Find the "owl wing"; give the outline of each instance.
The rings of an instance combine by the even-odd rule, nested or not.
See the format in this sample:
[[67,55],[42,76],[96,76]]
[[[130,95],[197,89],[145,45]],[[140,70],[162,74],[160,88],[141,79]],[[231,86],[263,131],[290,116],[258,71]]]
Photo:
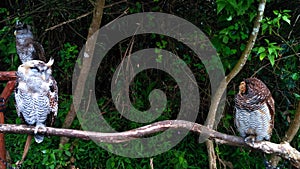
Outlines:
[[270,135],[272,134],[272,130],[274,127],[275,109],[274,100],[272,96],[270,95],[267,100],[266,103],[269,109],[269,111],[271,118],[270,123],[270,127],[269,131]]
[[43,46],[39,43],[35,41],[32,41],[32,43],[34,50],[32,55],[33,59],[37,60],[41,60],[45,62],[46,62],[45,54]]
[[19,79],[16,80],[16,81],[14,93],[15,93],[15,105],[17,112],[19,118],[20,116],[22,120],[25,121],[23,115],[22,117],[21,110],[24,108],[20,105],[23,105],[22,98],[22,96],[18,88],[19,84]]
[[34,107],[34,100],[33,102],[32,97],[29,92],[24,91],[24,88],[26,88],[26,84],[24,82],[20,81],[17,80],[15,91],[15,102],[16,108],[18,115],[22,120],[24,122],[27,124],[31,125],[35,123],[35,121],[32,117],[31,112],[33,111]]
[[49,87],[50,89],[48,93],[49,100],[50,112],[47,117],[47,126],[53,126],[56,118],[57,117],[58,105],[58,88],[57,83],[53,77],[51,76],[49,80]]

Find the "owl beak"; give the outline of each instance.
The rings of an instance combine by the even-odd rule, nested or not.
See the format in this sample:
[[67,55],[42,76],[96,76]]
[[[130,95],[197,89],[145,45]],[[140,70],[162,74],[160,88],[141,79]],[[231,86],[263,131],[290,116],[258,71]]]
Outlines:
[[45,81],[46,80],[46,76],[45,73],[42,73],[41,77],[43,81],[44,80]]
[[14,33],[15,37],[17,35],[17,31],[15,29]]

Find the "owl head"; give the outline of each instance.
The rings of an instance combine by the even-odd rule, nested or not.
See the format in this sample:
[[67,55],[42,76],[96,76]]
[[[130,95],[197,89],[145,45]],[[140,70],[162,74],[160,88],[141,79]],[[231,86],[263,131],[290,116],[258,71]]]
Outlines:
[[239,94],[244,94],[245,93],[247,89],[246,88],[246,82],[244,81],[242,81],[239,86]]
[[24,63],[18,67],[17,75],[22,78],[22,77],[26,79],[27,78],[35,78],[40,79],[44,81],[48,81],[52,73],[51,66],[53,65],[54,61],[52,58],[47,62],[49,63],[46,63],[40,60],[31,60]]
[[33,38],[33,34],[32,34],[30,25],[25,24],[19,21],[17,21],[15,27],[14,35],[15,35],[17,39],[20,38]]

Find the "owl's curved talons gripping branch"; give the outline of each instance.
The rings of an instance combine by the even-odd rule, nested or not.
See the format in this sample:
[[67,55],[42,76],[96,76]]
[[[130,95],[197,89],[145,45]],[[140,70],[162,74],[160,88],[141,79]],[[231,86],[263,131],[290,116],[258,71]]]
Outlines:
[[[298,168],[300,167],[300,152],[292,147],[287,143],[281,144],[277,144],[266,141],[256,142],[253,144],[249,144],[245,143],[243,138],[235,136],[224,134],[211,129],[199,124],[192,122],[181,120],[166,120],[147,125],[139,128],[127,131],[115,133],[105,133],[86,131],[67,129],[58,128],[46,127],[47,131],[39,129],[37,134],[42,134],[56,136],[60,136],[80,138],[80,139],[89,140],[93,139],[95,141],[110,143],[114,143],[127,142],[131,140],[148,136],[155,133],[164,131],[170,129],[184,129],[188,130],[192,132],[201,133],[207,136],[211,140],[215,140],[217,143],[230,145],[233,146],[240,146],[249,147],[260,150],[266,153],[271,154],[276,154],[288,160],[290,160],[293,165]],[[33,134],[36,127],[24,125],[6,124],[0,124],[0,132],[5,133],[28,134]]]

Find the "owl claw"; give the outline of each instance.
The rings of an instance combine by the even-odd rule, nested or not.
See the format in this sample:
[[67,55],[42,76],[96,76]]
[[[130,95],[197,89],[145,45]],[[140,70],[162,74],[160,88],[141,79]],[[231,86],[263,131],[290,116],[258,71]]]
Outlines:
[[37,134],[39,128],[41,128],[45,133],[47,130],[45,126],[41,124],[37,124],[34,131],[34,134]]
[[249,136],[245,138],[244,141],[246,144],[251,144],[253,146],[255,141],[255,137],[253,136]]

